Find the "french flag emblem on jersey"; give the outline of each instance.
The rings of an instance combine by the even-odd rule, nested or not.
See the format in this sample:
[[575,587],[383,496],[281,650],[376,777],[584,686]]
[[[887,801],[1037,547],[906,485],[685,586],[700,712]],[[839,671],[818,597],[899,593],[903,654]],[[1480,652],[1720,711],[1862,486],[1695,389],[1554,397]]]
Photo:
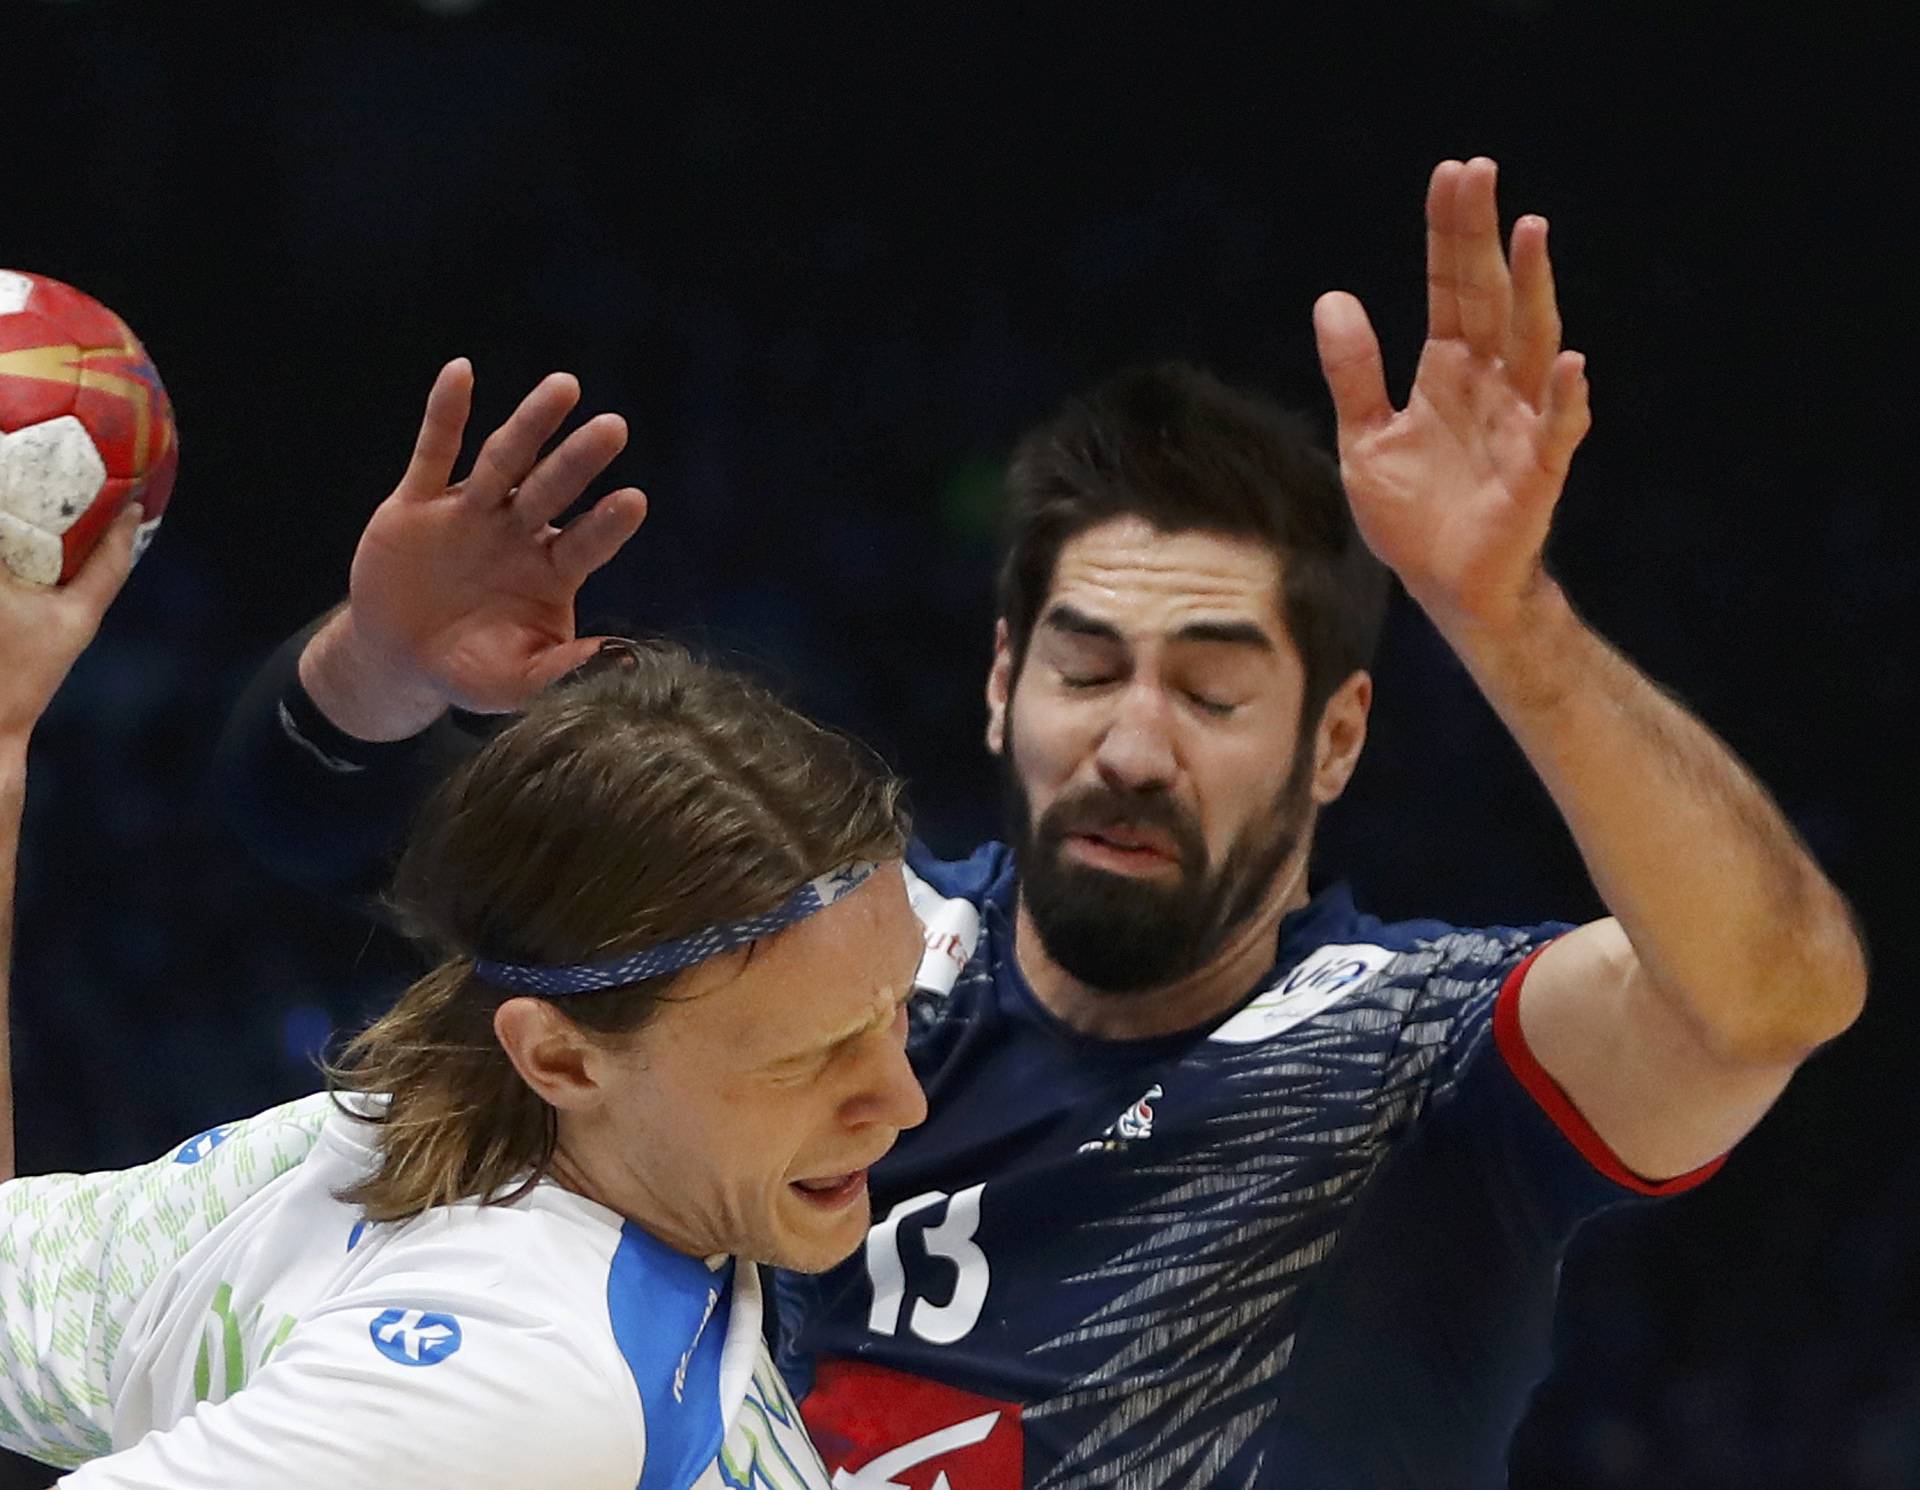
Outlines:
[[818,1363],[814,1387],[801,1405],[802,1416],[837,1490],[1022,1490],[1024,1437],[1019,1406],[868,1363],[828,1358]]

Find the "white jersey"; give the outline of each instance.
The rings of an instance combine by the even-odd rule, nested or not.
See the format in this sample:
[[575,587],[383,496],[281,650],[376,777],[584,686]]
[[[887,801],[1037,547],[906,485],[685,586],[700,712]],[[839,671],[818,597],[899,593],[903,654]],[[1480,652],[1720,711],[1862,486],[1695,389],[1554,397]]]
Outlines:
[[752,1264],[681,1256],[601,1205],[545,1182],[511,1206],[451,1205],[396,1224],[368,1225],[335,1195],[371,1171],[371,1128],[320,1094],[202,1134],[147,1167],[105,1174],[28,1177],[0,1187],[0,1442],[49,1463],[76,1468],[59,1483],[74,1490],[331,1490],[350,1484],[474,1490],[716,1490],[720,1486],[826,1490],[828,1480],[762,1344],[760,1284]]

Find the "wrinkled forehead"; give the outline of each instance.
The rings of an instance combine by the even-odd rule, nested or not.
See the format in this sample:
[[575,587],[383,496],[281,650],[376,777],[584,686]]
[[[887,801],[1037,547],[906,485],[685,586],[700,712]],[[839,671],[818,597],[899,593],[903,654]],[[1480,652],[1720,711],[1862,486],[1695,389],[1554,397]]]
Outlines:
[[792,1054],[848,1037],[885,1018],[909,989],[924,945],[919,924],[908,903],[900,861],[886,862],[856,890],[808,918],[754,943],[744,956],[726,960],[732,965],[698,969],[683,986],[686,1012],[711,1025],[716,1036],[732,1042],[742,1065]]
[[1168,533],[1136,517],[1125,517],[1090,528],[1063,544],[1040,616],[1043,626],[1057,606],[1100,621],[1127,636],[1172,635],[1196,626],[1250,624],[1259,628],[1277,649],[1292,649],[1283,614],[1280,554],[1258,539],[1193,530]]

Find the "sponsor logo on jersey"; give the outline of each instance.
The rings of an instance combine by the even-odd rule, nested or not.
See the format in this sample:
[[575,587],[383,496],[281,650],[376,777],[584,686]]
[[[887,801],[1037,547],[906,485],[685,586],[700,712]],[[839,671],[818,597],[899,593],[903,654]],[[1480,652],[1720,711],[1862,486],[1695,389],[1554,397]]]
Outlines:
[[1152,1086],[1097,1138],[1080,1145],[1079,1153],[1121,1150],[1130,1142],[1149,1138],[1153,1132],[1154,1112],[1153,1103],[1164,1096],[1163,1088],[1157,1083]]
[[207,1157],[226,1140],[233,1128],[234,1124],[222,1124],[209,1129],[183,1143],[174,1156],[174,1163],[186,1165],[197,1164]]
[[1261,993],[1211,1034],[1212,1041],[1246,1045],[1266,1040],[1300,1024],[1360,990],[1398,955],[1394,950],[1370,944],[1326,945],[1309,955],[1273,987]]
[[369,1328],[373,1343],[382,1355],[399,1364],[416,1367],[436,1365],[458,1351],[462,1343],[462,1332],[458,1321],[451,1315],[394,1308],[383,1311],[371,1321]]
[[871,1364],[830,1358],[820,1361],[813,1390],[801,1405],[802,1416],[833,1477],[834,1490],[1021,1490],[1024,1453],[1020,1406]]
[[942,997],[951,992],[961,972],[971,958],[980,934],[980,914],[978,908],[963,898],[945,898],[910,869],[904,869],[910,904],[922,927],[925,950],[914,979],[915,988]]
[[672,1384],[672,1394],[676,1403],[683,1402],[685,1385],[691,1359],[697,1348],[712,1317],[720,1297],[718,1288],[709,1288],[702,1316],[691,1342],[680,1358],[675,1371]]

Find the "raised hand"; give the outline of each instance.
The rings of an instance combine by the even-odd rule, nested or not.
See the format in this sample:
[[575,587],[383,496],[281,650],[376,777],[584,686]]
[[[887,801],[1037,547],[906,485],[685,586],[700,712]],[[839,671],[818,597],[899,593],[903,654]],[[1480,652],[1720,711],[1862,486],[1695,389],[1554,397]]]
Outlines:
[[1388,397],[1379,345],[1365,310],[1351,293],[1329,292],[1314,307],[1320,361],[1336,406],[1342,474],[1357,524],[1369,545],[1436,621],[1496,626],[1513,621],[1542,577],[1541,553],[1573,452],[1590,426],[1584,357],[1560,348],[1561,328],[1542,217],[1520,217],[1513,230],[1510,254],[1501,250],[1494,161],[1442,162],[1432,175],[1427,201],[1428,334],[1406,408],[1395,410]]
[[645,520],[646,498],[634,487],[612,491],[561,529],[552,524],[626,445],[626,424],[615,414],[601,414],[579,426],[546,455],[540,454],[580,399],[579,383],[568,374],[553,374],[536,386],[510,418],[485,441],[464,479],[453,479],[471,407],[473,376],[469,362],[459,358],[443,368],[433,386],[412,460],[396,490],[373,512],[353,558],[348,608],[323,630],[302,660],[301,674],[319,705],[346,729],[375,739],[420,728],[449,704],[480,712],[507,712],[595,652],[599,639],[577,637],[573,604],[582,582],[619,550]]
[[133,565],[134,536],[141,514],[137,506],[128,505],[67,585],[55,588],[22,581],[0,564],[0,753],[23,745],[75,661],[96,634],[107,608],[123,586]]

